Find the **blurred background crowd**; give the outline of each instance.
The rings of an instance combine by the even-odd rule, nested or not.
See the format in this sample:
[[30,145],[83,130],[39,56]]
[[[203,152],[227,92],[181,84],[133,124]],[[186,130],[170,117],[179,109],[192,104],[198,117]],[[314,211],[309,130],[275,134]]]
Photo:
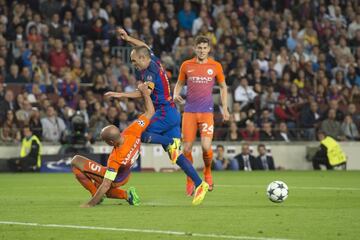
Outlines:
[[[193,41],[195,36],[201,34],[210,37],[212,45],[212,56],[222,64],[229,88],[231,120],[225,123],[221,121],[221,106],[215,101],[215,140],[238,141],[314,141],[317,128],[340,141],[359,140],[360,113],[360,3],[356,0],[225,0],[164,1],[128,0],[29,0],[25,1],[0,0],[0,143],[12,143],[21,141],[21,127],[29,125],[33,133],[45,142],[62,143],[93,143],[98,139],[100,130],[108,124],[114,124],[122,130],[142,111],[142,103],[137,101],[103,99],[103,94],[108,91],[135,91],[138,80],[129,60],[131,48],[114,34],[116,27],[121,26],[133,37],[144,40],[161,60],[166,69],[173,89],[176,82],[179,67],[182,61],[193,57]],[[214,89],[215,100],[218,92]]]

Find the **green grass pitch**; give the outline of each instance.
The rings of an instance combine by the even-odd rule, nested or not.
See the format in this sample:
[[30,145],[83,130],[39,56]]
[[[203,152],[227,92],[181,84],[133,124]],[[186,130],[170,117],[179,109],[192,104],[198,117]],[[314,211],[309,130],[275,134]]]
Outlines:
[[[191,205],[191,198],[185,196],[185,176],[181,173],[134,173],[130,181],[125,187],[135,186],[141,199],[141,206],[130,206],[124,201],[107,199],[99,206],[89,209],[83,209],[78,206],[89,199],[89,195],[75,179],[72,174],[0,174],[0,239],[23,239],[27,240],[38,239],[60,240],[69,239],[92,239],[96,240],[107,239],[254,239],[360,239],[360,172],[334,172],[292,172],[283,171],[281,172],[214,172],[215,188],[213,192],[208,193],[202,205],[196,207]],[[283,180],[289,187],[289,197],[284,203],[278,204],[269,201],[265,193],[266,185],[274,180]],[[18,225],[22,223],[35,223],[26,225]]]

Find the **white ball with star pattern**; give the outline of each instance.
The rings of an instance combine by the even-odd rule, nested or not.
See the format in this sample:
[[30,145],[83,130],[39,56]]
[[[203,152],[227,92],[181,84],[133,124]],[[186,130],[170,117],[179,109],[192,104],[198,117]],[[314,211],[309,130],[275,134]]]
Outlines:
[[280,203],[287,199],[289,192],[288,187],[284,182],[280,181],[274,181],[270,183],[267,188],[267,195],[270,201],[274,202],[275,203]]

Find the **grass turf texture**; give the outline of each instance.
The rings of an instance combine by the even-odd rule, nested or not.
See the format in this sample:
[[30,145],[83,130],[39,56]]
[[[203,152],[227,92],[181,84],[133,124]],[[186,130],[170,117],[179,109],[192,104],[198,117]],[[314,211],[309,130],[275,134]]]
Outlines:
[[[181,236],[153,233],[129,232],[116,231],[43,227],[0,224],[0,239],[60,239],[205,239],[209,237],[191,236],[192,233],[227,235],[243,237],[296,239],[359,239],[360,233],[359,223],[360,219],[360,172],[220,172],[214,173],[215,189],[207,195],[201,206],[191,206],[191,198],[185,196],[185,176],[181,173],[134,173],[126,187],[135,186],[141,199],[141,206],[130,206],[124,201],[107,199],[99,206],[89,209],[83,209],[78,206],[89,199],[89,195],[71,174],[0,174],[0,221],[24,222],[45,224],[74,225],[101,227],[157,230],[186,232],[190,234]],[[283,180],[289,187],[289,197],[284,203],[274,204],[267,199],[265,191],[267,184],[274,180]]]

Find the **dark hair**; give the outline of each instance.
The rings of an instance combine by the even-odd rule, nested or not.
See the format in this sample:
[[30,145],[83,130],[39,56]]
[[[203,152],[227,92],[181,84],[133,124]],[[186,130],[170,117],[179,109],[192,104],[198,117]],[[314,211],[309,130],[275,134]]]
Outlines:
[[220,144],[216,146],[218,147],[216,148],[222,148],[224,151],[224,146]]
[[200,35],[196,37],[195,40],[195,45],[196,45],[203,43],[207,43],[210,47],[210,42],[209,38],[203,35]]
[[258,149],[262,147],[266,149],[265,145],[263,144],[259,144],[258,147]]

